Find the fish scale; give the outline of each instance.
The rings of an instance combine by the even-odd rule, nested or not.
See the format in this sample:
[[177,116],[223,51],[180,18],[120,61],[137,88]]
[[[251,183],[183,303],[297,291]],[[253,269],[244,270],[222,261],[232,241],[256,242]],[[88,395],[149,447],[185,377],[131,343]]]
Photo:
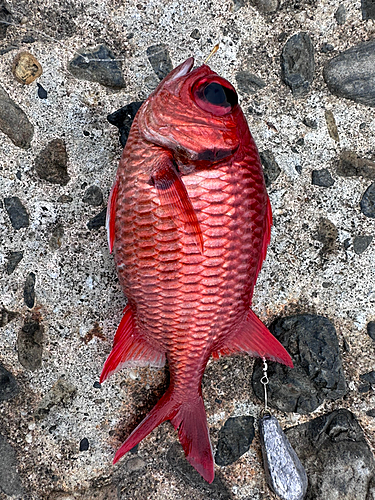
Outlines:
[[[134,362],[159,366],[167,359],[170,372],[170,384],[166,392],[147,416],[130,435],[115,455],[115,462],[165,420],[170,420],[176,429],[188,460],[208,482],[212,482],[214,475],[212,452],[201,389],[201,381],[208,359],[241,351],[292,365],[288,354],[250,309],[253,290],[266,250],[270,235],[271,213],[258,152],[249,131],[232,86],[204,65],[190,72],[194,60],[189,59],[166,77],[140,109],[134,121],[122,156],[108,203],[108,232],[110,249],[113,249],[120,283],[128,301],[123,318],[116,333],[112,350],[103,368],[101,382],[120,368]],[[215,101],[210,102],[203,92],[213,83],[212,91],[207,94]]]

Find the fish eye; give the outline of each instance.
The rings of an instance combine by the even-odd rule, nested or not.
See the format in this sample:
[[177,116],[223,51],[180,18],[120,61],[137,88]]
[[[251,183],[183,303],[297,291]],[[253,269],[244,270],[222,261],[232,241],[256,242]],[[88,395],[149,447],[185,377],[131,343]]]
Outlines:
[[210,112],[215,115],[221,116],[230,112],[238,103],[238,97],[236,91],[229,82],[219,77],[215,76],[215,80],[206,78],[200,80],[193,86],[192,93],[194,99],[197,105],[202,109]]
[[232,107],[238,103],[237,95],[234,91],[219,84],[219,83],[214,82],[209,84],[204,88],[203,92],[204,96],[208,102],[215,105],[228,107],[226,106],[230,105]]

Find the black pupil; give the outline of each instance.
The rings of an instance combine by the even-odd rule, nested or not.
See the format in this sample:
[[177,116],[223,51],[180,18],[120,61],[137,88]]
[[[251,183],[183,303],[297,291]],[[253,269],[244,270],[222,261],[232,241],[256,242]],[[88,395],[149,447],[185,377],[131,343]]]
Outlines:
[[217,83],[213,82],[208,85],[204,90],[204,95],[207,101],[212,104],[225,107],[230,106],[234,106],[238,102],[236,93],[230,89],[227,88]]

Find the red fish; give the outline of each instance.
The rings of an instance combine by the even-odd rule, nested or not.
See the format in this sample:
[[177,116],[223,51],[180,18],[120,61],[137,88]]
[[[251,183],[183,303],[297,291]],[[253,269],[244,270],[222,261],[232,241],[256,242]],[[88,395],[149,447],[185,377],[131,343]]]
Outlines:
[[192,71],[193,58],[189,58],[170,73],[144,103],[135,117],[109,198],[107,227],[110,251],[113,247],[119,279],[128,303],[114,339],[113,347],[101,374],[101,383],[114,372],[132,362],[161,366],[168,360],[170,375],[170,386],[155,407],[129,436],[116,453],[114,463],[164,421],[170,420],[177,432],[188,461],[210,484],[214,478],[214,464],[201,387],[201,381],[208,359],[240,352],[273,360],[292,367],[291,358],[284,348],[271,334],[250,308],[254,285],[266,254],[272,220],[271,209],[265,186],[258,152],[238,102],[236,91],[230,83],[216,74],[205,64]]

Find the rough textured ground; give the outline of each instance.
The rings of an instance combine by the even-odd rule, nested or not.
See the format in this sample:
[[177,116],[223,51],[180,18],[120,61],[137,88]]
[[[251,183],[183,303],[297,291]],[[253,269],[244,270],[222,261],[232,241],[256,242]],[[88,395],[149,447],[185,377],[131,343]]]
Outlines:
[[[147,47],[165,43],[173,66],[193,55],[199,65],[218,41],[221,49],[209,65],[239,88],[240,102],[260,151],[271,151],[281,173],[268,187],[275,220],[268,255],[255,290],[254,309],[266,324],[289,314],[313,313],[328,317],[336,328],[349,393],[342,399],[326,402],[309,415],[276,412],[284,428],[302,423],[336,408],[348,408],[357,418],[373,451],[375,446],[375,419],[365,413],[375,407],[374,388],[362,393],[360,375],[375,369],[375,344],[366,331],[368,322],[375,320],[375,241],[364,237],[375,236],[375,219],[361,212],[360,200],[375,178],[359,168],[350,178],[338,174],[338,159],[347,149],[368,162],[375,161],[375,108],[332,95],[323,78],[323,65],[342,51],[375,38],[375,23],[372,2],[342,1],[346,16],[338,15],[339,1],[287,0],[250,3],[244,0],[161,1],[81,0],[9,0],[1,18],[13,23],[1,36],[0,83],[12,101],[25,113],[35,132],[23,128],[16,146],[9,136],[22,118],[4,117],[0,137],[0,309],[0,362],[17,379],[18,391],[0,403],[0,499],[14,498],[62,500],[79,499],[200,499],[204,498],[271,499],[262,470],[258,436],[254,439],[248,452],[232,465],[217,467],[217,478],[211,490],[185,470],[176,448],[176,433],[167,422],[139,445],[138,452],[113,467],[111,461],[116,447],[161,395],[167,382],[164,371],[138,369],[123,371],[98,388],[94,387],[111,344],[125,301],[116,278],[112,257],[108,253],[104,228],[86,224],[104,209],[121,151],[117,131],[105,117],[127,103],[144,100],[160,79],[148,60]],[[213,445],[217,445],[219,430],[230,416],[259,416],[262,406],[251,388],[252,359],[240,356],[209,363],[204,379],[203,388]],[[313,77],[305,93],[294,95],[282,80],[281,55],[288,38],[301,31],[309,34],[315,54]],[[95,81],[77,79],[68,68],[80,49],[85,53],[104,43],[119,61],[124,80],[115,91]],[[16,55],[23,50],[33,53],[43,68],[43,75],[27,86],[16,81],[11,70]],[[39,169],[50,156],[48,144],[55,140],[59,161],[49,181]],[[240,72],[250,73],[258,77],[246,86]],[[260,12],[265,6],[277,12]],[[322,175],[312,171],[327,169]]]

